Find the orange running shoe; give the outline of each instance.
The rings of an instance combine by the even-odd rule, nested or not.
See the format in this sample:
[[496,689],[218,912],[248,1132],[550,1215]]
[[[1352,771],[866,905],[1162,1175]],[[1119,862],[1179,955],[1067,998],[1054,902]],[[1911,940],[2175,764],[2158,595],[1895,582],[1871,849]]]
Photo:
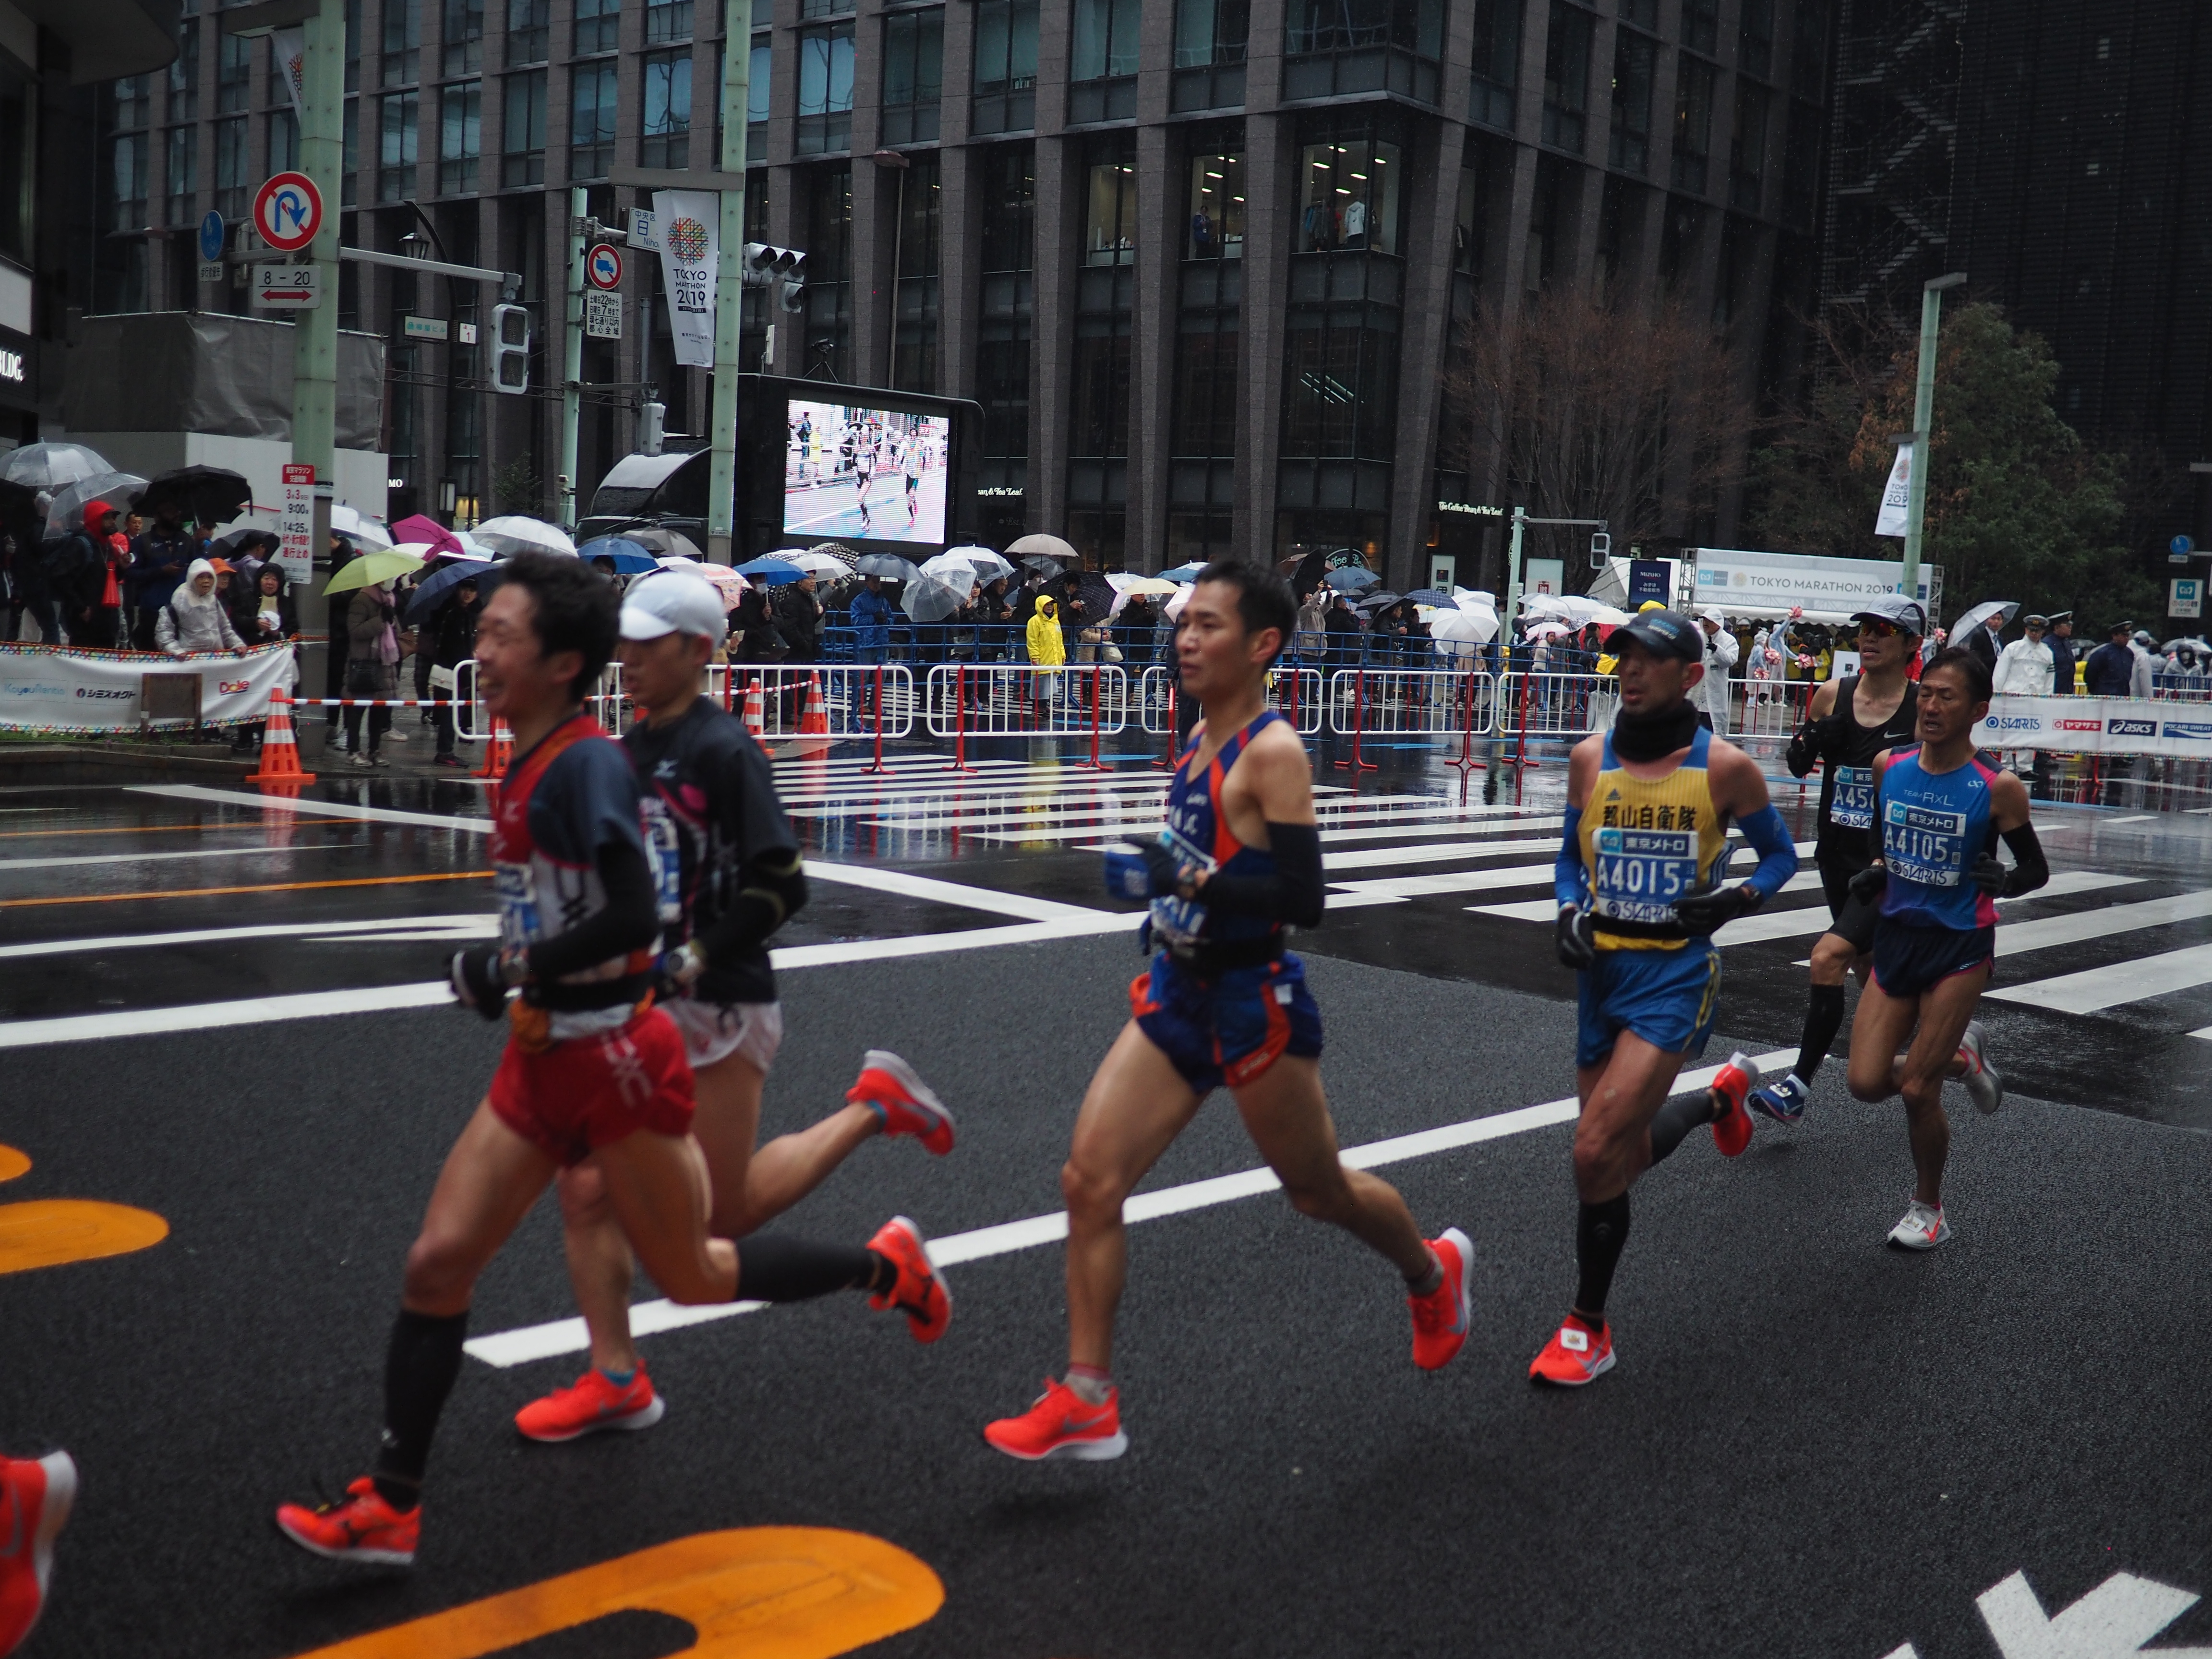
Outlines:
[[897,1268],[897,1279],[890,1290],[871,1294],[869,1306],[879,1310],[896,1308],[906,1315],[914,1340],[927,1345],[941,1338],[949,1324],[952,1306],[948,1285],[927,1258],[926,1239],[916,1224],[902,1215],[888,1221],[869,1242],[867,1248],[890,1260]]
[[1565,1387],[1578,1387],[1589,1383],[1613,1367],[1614,1361],[1609,1322],[1593,1334],[1577,1317],[1571,1315],[1531,1364],[1530,1380]]
[[403,1513],[394,1510],[376,1490],[373,1479],[364,1476],[350,1483],[346,1499],[311,1508],[289,1503],[280,1507],[275,1519],[280,1531],[306,1550],[327,1559],[380,1565],[411,1565],[419,1540],[420,1506]]
[[40,1617],[51,1579],[54,1540],[69,1516],[78,1486],[76,1467],[68,1454],[58,1451],[39,1460],[0,1459],[0,1656],[12,1652],[29,1633]]
[[1466,1280],[1472,1257],[1471,1241],[1457,1228],[1450,1228],[1429,1244],[1443,1270],[1442,1282],[1431,1293],[1408,1296],[1413,1322],[1413,1357],[1417,1366],[1428,1370],[1439,1370],[1458,1354],[1467,1338],[1471,1326],[1471,1300]]
[[1726,1110],[1711,1124],[1714,1142],[1724,1157],[1735,1158],[1747,1148],[1752,1139],[1753,1125],[1746,1106],[1747,1094],[1761,1081],[1759,1068],[1741,1051],[1733,1053],[1710,1085],[1712,1092],[1722,1101]]
[[1109,1389],[1104,1403],[1093,1406],[1059,1380],[1047,1378],[1043,1392],[1026,1413],[988,1424],[983,1436],[990,1446],[1024,1462],[1051,1460],[1109,1461],[1124,1454],[1128,1443],[1119,1422],[1118,1390]]
[[885,1135],[913,1135],[933,1155],[941,1156],[952,1150],[956,1131],[951,1114],[908,1063],[893,1052],[871,1049],[865,1053],[862,1071],[847,1095],[848,1103],[867,1105],[881,1117]]
[[520,1434],[542,1443],[562,1443],[595,1431],[609,1430],[640,1431],[655,1425],[665,1416],[665,1401],[658,1395],[641,1361],[627,1387],[618,1388],[594,1366],[571,1385],[523,1407],[514,1419]]

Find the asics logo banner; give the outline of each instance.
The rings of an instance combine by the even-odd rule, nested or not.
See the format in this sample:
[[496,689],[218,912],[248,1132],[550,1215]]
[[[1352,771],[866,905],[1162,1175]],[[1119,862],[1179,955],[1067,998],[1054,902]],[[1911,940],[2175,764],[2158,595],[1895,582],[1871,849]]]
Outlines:
[[2116,736],[2149,738],[2156,735],[2157,723],[2153,720],[2114,718],[2107,720],[2106,729],[2109,734]]

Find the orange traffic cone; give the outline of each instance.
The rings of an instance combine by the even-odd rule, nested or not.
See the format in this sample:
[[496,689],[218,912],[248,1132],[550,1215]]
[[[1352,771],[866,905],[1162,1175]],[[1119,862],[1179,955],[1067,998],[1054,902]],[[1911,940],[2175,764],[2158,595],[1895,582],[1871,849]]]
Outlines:
[[259,786],[292,786],[295,793],[297,786],[313,781],[314,775],[301,769],[291,713],[291,699],[288,691],[281,686],[272,689],[267,710],[262,750],[258,769],[246,780]]
[[828,736],[830,729],[823,690],[817,672],[810,672],[808,686],[799,729],[799,736]]
[[757,677],[750,681],[745,696],[743,718],[749,732],[757,740],[763,736],[765,726],[764,697],[761,680]]
[[503,718],[495,718],[484,762],[471,775],[479,778],[498,779],[503,777],[512,760],[513,742],[511,731]]

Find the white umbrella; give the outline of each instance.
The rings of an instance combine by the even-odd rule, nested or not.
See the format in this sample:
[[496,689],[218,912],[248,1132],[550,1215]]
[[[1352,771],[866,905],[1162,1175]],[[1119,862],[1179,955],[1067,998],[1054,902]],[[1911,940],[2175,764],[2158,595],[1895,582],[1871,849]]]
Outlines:
[[82,512],[87,502],[100,499],[119,511],[127,511],[148,486],[146,479],[121,471],[109,471],[86,477],[66,485],[54,493],[47,512],[46,528],[48,535],[71,535],[82,528]]
[[1446,610],[1439,609],[1430,622],[1431,635],[1441,654],[1454,657],[1473,657],[1498,635],[1498,623],[1494,614],[1471,608]]
[[1452,592],[1453,603],[1462,610],[1474,610],[1495,614],[1497,605],[1496,596],[1487,590],[1479,589],[1471,590],[1455,586]]
[[1183,591],[1181,586],[1157,576],[1109,572],[1104,579],[1115,592],[1115,599],[1109,615],[1118,617],[1132,599],[1146,596],[1175,595]]
[[1000,576],[1012,576],[1016,568],[1010,561],[990,549],[978,545],[963,545],[949,549],[939,557],[963,559],[970,563],[986,581]]
[[1567,623],[1559,621],[1539,621],[1526,629],[1526,638],[1534,641],[1553,641],[1565,636],[1574,631]]
[[387,526],[381,521],[345,503],[333,503],[331,511],[331,527],[333,532],[348,536],[359,547],[371,550],[387,550],[395,545]]
[[495,553],[511,554],[526,550],[549,551],[574,556],[576,553],[575,543],[563,530],[547,522],[523,515],[502,515],[477,524],[473,533],[475,539]]
[[921,576],[939,581],[966,596],[972,593],[980,579],[976,567],[966,558],[948,551],[934,556],[921,564]]
[[2001,618],[2000,625],[2009,623],[2021,609],[2020,601],[1999,600],[1987,602],[1976,605],[1962,615],[1951,625],[1951,634],[1954,638],[1969,637],[1973,628],[1984,625],[1993,617]]
[[824,581],[835,581],[850,578],[854,573],[850,565],[830,554],[821,552],[784,550],[770,556],[796,565]]
[[1082,556],[1070,543],[1057,536],[1039,532],[1026,535],[1012,543],[1006,550],[1010,554],[1046,557],[1070,563],[1081,564]]
[[657,562],[662,568],[679,570],[704,579],[723,590],[726,598],[732,598],[747,590],[751,585],[728,566],[698,562],[676,556],[663,556]]

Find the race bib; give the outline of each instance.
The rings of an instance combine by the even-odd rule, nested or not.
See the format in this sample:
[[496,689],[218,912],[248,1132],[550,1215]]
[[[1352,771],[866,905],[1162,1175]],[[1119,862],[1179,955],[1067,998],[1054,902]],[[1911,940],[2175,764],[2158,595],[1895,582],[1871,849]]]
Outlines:
[[[1170,945],[1188,948],[1199,943],[1208,915],[1207,908],[1201,902],[1173,893],[1152,897],[1149,909],[1154,938]],[[1163,831],[1160,840],[1181,866],[1194,866],[1210,876],[1216,863],[1171,831]]]
[[528,866],[495,861],[495,893],[499,909],[502,945],[510,948],[522,948],[536,942],[539,937],[539,915],[532,874]]
[[1632,830],[1609,828],[1597,831],[1593,842],[1596,855],[1593,882],[1594,911],[1598,918],[1656,924],[1672,923],[1674,902],[1696,890],[1698,873],[1696,831]]
[[1966,813],[1916,805],[1900,799],[1886,803],[1883,826],[1883,860],[1892,876],[1927,887],[1957,888],[1963,879],[1967,821]]
[[659,920],[665,925],[680,922],[684,915],[679,828],[658,797],[648,795],[640,804],[645,848],[657,896]]
[[1872,828],[1875,798],[1875,778],[1871,767],[1836,766],[1833,770],[1833,783],[1829,817],[1832,824],[1839,828],[1863,830]]

